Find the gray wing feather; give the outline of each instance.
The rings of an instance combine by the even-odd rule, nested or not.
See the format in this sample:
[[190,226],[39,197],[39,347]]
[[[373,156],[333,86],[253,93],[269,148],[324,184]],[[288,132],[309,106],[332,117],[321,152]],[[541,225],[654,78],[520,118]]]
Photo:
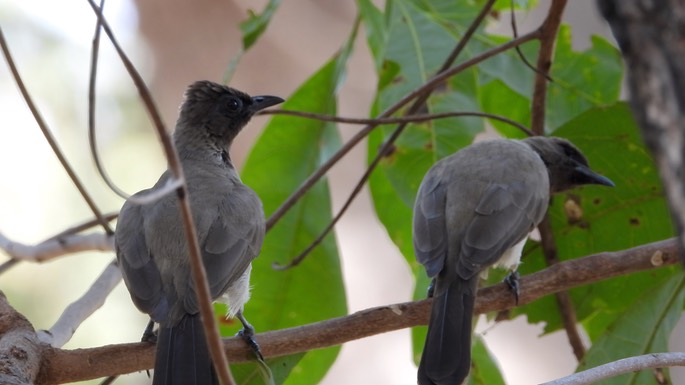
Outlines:
[[157,266],[148,248],[143,229],[144,220],[141,206],[135,204],[127,203],[122,207],[119,217],[115,234],[115,244],[116,254],[123,277],[134,303],[139,310],[150,315],[156,321],[162,318],[168,311],[168,302],[164,295],[162,280]]
[[[230,199],[226,199],[219,211],[223,214],[216,217],[207,231],[205,238],[200,240],[202,249],[202,254],[212,297],[216,298],[223,294],[232,283],[238,280],[252,261],[259,253],[264,238],[264,216],[258,198],[251,190],[244,189],[233,194]],[[185,311],[194,312],[198,311],[198,306],[194,292],[194,286],[192,282],[188,282],[187,292],[194,294],[185,296],[184,303]]]
[[414,208],[413,233],[414,248],[417,261],[424,266],[429,277],[435,277],[444,267],[447,249],[447,238],[445,212],[446,198],[446,187],[440,183],[439,172],[431,170],[424,179],[418,192]]
[[531,179],[527,181],[519,181],[506,184],[493,184],[488,186],[476,208],[476,214],[467,227],[462,243],[460,257],[457,271],[462,278],[467,279],[477,274],[486,267],[495,263],[505,251],[526,237],[539,222],[544,214],[548,201],[548,195],[546,186],[530,185],[537,179]]

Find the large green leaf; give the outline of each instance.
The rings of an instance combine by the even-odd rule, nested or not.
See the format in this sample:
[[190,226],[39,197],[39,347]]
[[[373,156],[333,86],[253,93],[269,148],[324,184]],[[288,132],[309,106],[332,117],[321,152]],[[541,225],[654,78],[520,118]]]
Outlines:
[[590,108],[614,103],[618,100],[623,72],[623,66],[620,51],[598,35],[591,38],[592,46],[583,52],[576,52],[572,50],[572,39],[570,27],[563,25],[559,31],[551,74],[554,81],[549,84],[547,98],[546,121],[547,128],[550,133],[568,121]]
[[[566,25],[562,25],[558,34],[551,72],[553,81],[548,84],[545,119],[546,131],[551,132],[590,108],[611,104],[618,100],[623,72],[622,61],[618,50],[601,37],[593,36],[591,47],[581,52],[573,51],[571,29]],[[529,124],[532,93],[535,73],[527,67],[515,52],[509,51],[489,59],[479,66],[482,86],[481,97],[483,111],[498,114],[515,120],[525,125]],[[478,40],[473,44],[483,50],[495,44],[501,44],[511,38],[489,36],[489,42]],[[537,43],[523,45],[520,50],[527,59],[534,63],[536,58],[538,46]],[[520,132],[493,120],[494,127],[507,137],[520,137]]]
[[[670,334],[681,316],[685,297],[685,275],[680,271],[669,278],[658,280],[653,290],[643,292],[615,322],[605,329],[600,338],[595,341],[579,366],[577,370],[583,370],[623,358],[644,354],[668,351],[668,342]],[[656,385],[665,383],[656,380],[651,370],[622,375],[603,381],[602,384],[613,385]],[[670,383],[667,367],[662,371],[666,378],[666,383]]]
[[[284,271],[272,269],[273,262],[284,264],[308,246],[331,220],[331,206],[328,182],[324,179],[319,182],[267,233],[261,254],[253,264],[253,282],[254,292],[251,300],[246,306],[246,315],[258,331],[280,329],[315,322],[346,314],[346,303],[338,251],[334,235],[330,235],[297,267]],[[277,116],[271,120],[248,157],[243,174],[244,181],[256,191],[262,199],[267,217],[277,209],[283,202],[341,143],[335,125],[314,120],[304,120],[287,116]],[[344,67],[350,52],[354,33],[347,47],[303,84],[284,104],[285,109],[336,115],[336,91],[344,76]],[[285,383],[300,384],[317,384],[334,361],[339,351],[339,346],[307,353],[291,371]],[[281,359],[268,361],[276,375],[281,370],[280,365],[289,366],[303,355],[297,355],[286,362]],[[256,365],[252,370],[239,370],[245,381],[258,378]]]
[[[638,134],[638,130],[628,107],[624,102],[605,108],[594,108],[569,122],[555,132],[559,136],[568,138],[580,148],[587,157],[592,168],[612,179],[617,186],[612,189],[600,186],[586,186],[555,197],[549,211],[559,258],[563,260],[580,257],[603,251],[621,250],[673,236],[673,231],[655,167]],[[659,279],[674,273],[670,268],[615,278],[589,286],[572,289],[571,294],[577,309],[579,320],[584,320],[589,335],[593,340],[603,333],[605,327],[630,306],[640,293],[651,290]],[[518,309],[517,313],[526,313],[530,322],[546,322],[545,332],[557,330],[561,325],[556,304],[551,296]],[[540,249],[532,243],[520,269],[523,274],[545,268]],[[563,207],[571,201],[582,209],[582,218],[570,219]]]

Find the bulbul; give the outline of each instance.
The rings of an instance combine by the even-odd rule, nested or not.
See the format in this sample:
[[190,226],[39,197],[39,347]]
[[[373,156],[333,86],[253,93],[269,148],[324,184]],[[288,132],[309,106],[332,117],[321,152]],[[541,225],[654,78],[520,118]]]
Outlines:
[[[249,282],[252,260],[260,253],[265,231],[265,221],[261,201],[253,191],[242,183],[230,158],[229,151],[233,140],[257,111],[281,103],[283,99],[273,96],[250,96],[240,91],[208,81],[198,81],[188,87],[173,134],[173,139],[185,177],[188,197],[212,297],[229,303],[229,316],[236,316],[242,321],[244,337],[251,338],[254,330],[242,315],[243,307],[249,298]],[[159,323],[153,385],[195,385],[218,384],[208,351],[200,318],[198,302],[190,270],[188,245],[185,238],[177,194],[171,193],[149,203],[139,204],[135,199],[165,187],[173,175],[167,169],[152,188],[138,192],[126,201],[120,212],[115,233],[115,248],[124,281],[137,308]]]
[[473,310],[480,273],[492,265],[498,265],[512,269],[517,267],[524,244],[529,234],[541,221],[548,207],[551,194],[585,184],[614,185],[609,179],[592,171],[584,155],[570,142],[561,138],[533,137],[522,140],[493,140],[473,144],[437,162],[426,174],[420,186],[414,208],[413,239],[416,258],[424,266],[429,277],[433,279],[431,287],[433,301],[426,339],[418,371],[418,384],[423,385],[460,385],[469,373],[471,362],[471,339]]

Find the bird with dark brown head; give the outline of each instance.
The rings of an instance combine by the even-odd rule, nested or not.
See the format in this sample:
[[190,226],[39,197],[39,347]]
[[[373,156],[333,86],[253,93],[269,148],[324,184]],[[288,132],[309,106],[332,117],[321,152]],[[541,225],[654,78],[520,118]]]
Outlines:
[[[236,316],[243,324],[242,335],[251,346],[257,346],[252,337],[254,330],[243,316],[243,307],[249,298],[251,262],[260,253],[265,231],[265,220],[261,202],[256,194],[242,183],[230,159],[229,152],[233,140],[258,110],[283,102],[281,98],[273,96],[250,96],[232,88],[207,81],[198,81],[188,88],[174,132],[174,141],[184,173],[189,201],[212,299],[220,299],[229,304],[229,316]],[[153,385],[181,385],[218,384],[208,351],[200,318],[198,304],[190,269],[187,242],[185,238],[178,200],[175,194],[167,194],[152,202],[141,204],[135,199],[128,199],[121,209],[115,234],[116,252],[124,280],[135,305],[159,324]],[[164,188],[173,176],[168,169],[152,188],[135,194],[134,198]]]
[[591,170],[585,157],[573,144],[562,138],[534,137],[522,140],[493,140],[473,144],[437,162],[426,174],[420,186],[414,208],[413,237],[416,257],[432,280],[431,293],[433,301],[426,339],[418,371],[418,384],[423,385],[455,385],[463,383],[471,369],[471,334],[473,312],[480,274],[494,265],[516,270],[520,259],[521,252],[530,232],[540,223],[548,207],[550,194],[584,184],[614,185],[609,179]]
[[199,148],[204,148],[228,152],[234,139],[249,121],[255,113],[263,109],[284,102],[281,98],[274,96],[256,96],[252,97],[236,89],[208,81],[197,81],[187,89],[174,134],[174,141],[182,159],[188,150],[192,153]]

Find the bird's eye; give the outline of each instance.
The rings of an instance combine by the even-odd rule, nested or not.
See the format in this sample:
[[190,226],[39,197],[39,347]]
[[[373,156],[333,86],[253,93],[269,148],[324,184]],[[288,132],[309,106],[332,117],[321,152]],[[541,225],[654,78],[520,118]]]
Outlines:
[[228,111],[233,112],[237,111],[242,105],[241,101],[238,99],[234,98],[230,98],[226,103],[226,107]]

